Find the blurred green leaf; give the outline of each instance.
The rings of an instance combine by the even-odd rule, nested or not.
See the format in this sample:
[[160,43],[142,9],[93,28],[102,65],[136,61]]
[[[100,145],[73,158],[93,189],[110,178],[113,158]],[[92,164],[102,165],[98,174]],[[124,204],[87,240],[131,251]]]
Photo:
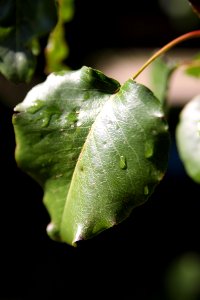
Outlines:
[[13,120],[16,137],[16,159],[19,166],[39,182],[44,189],[44,201],[51,216],[52,221],[48,227],[48,233],[53,238],[74,245],[81,239],[88,239],[102,231],[119,223],[129,216],[133,208],[144,203],[153,192],[155,187],[163,177],[165,172],[168,158],[169,138],[167,126],[160,103],[146,87],[129,80],[121,87],[118,82],[105,76],[99,71],[84,67],[77,71],[69,71],[50,75],[45,82],[37,86],[30,91],[24,101],[14,109],[20,113],[14,115]]
[[176,138],[178,151],[187,173],[192,179],[198,183],[200,183],[200,154],[199,156],[200,150],[200,96],[198,95],[188,103],[184,107],[180,115],[180,119],[176,129]]
[[153,91],[156,97],[160,100],[164,107],[165,107],[167,98],[168,87],[171,76],[176,67],[176,63],[169,60],[168,61],[166,57],[161,57],[157,59],[151,64],[151,72],[150,76],[151,84],[151,88]]
[[35,54],[38,54],[39,47],[38,47],[36,52],[36,44],[38,45],[38,38],[50,32],[55,25],[57,20],[57,10],[54,0],[42,0],[44,1],[37,0],[33,1],[29,0],[24,1],[20,0],[14,1],[3,1],[1,8],[0,19],[0,71],[6,78],[15,82],[28,81],[30,80],[34,72],[36,64],[36,58]]
[[197,54],[191,62],[190,61],[185,70],[186,74],[191,76],[199,78],[200,76],[200,54]]
[[72,19],[74,12],[74,0],[60,0],[59,3],[59,19],[57,24],[55,28],[51,34],[50,35],[46,49],[46,73],[48,73],[55,72],[67,69],[67,67],[64,63],[63,61],[67,58],[69,51],[69,50],[65,37],[65,23],[70,21]]
[[200,257],[195,253],[186,253],[172,263],[167,272],[166,277],[166,288],[169,300],[199,300],[200,294]]

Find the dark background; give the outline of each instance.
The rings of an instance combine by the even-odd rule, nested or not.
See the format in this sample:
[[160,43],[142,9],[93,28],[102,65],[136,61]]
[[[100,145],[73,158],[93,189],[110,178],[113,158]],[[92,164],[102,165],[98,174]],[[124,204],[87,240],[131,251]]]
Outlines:
[[[49,221],[49,217],[45,208],[42,203],[42,190],[33,180],[17,168],[14,158],[15,141],[11,120],[13,112],[11,105],[7,105],[4,97],[0,103],[0,159],[1,173],[0,248],[0,300],[42,299],[46,300],[61,299],[109,299],[160,300],[169,300],[166,281],[168,272],[173,264],[185,255],[192,254],[196,259],[200,254],[199,238],[200,220],[200,187],[187,177],[177,154],[174,138],[174,131],[181,107],[172,107],[169,114],[169,122],[171,134],[171,146],[168,169],[165,177],[147,203],[135,209],[130,218],[119,225],[102,233],[98,236],[90,240],[80,242],[77,248],[55,242],[49,239],[46,233],[46,227]],[[66,36],[70,49],[70,53],[67,62],[70,67],[76,69],[87,63],[89,57],[95,53],[108,48],[117,49],[136,47],[158,47],[162,45],[185,31],[193,30],[199,26],[195,16],[193,21],[178,19],[179,25],[165,13],[157,1],[124,1],[120,3],[110,0],[94,1],[90,0],[84,1],[80,0],[75,2],[75,15],[72,21],[66,25]],[[43,78],[43,58],[41,54],[37,70],[36,77]],[[185,46],[198,47],[200,41],[192,41]],[[185,26],[179,26],[181,21]]]

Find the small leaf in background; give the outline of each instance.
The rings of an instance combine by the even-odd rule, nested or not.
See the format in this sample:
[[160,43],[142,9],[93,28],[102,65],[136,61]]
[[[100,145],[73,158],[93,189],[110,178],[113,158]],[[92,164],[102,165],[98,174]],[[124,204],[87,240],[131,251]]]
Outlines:
[[185,70],[186,74],[194,77],[199,78],[200,76],[200,54],[197,54],[191,62],[190,61],[188,65],[187,65]]
[[169,83],[172,74],[176,67],[176,66],[175,62],[170,61],[165,57],[161,57],[157,59],[151,64],[151,75],[150,73],[151,79],[150,77],[151,83],[151,88],[157,98],[160,100],[164,107],[166,106],[167,95]]
[[59,17],[58,22],[55,28],[52,32],[49,37],[48,43],[45,51],[46,59],[46,73],[56,72],[59,71],[67,69],[67,67],[64,63],[63,61],[67,58],[69,51],[69,50],[65,37],[65,23],[70,21],[72,19],[74,11],[74,7],[73,5],[74,0],[60,0],[59,3],[59,8],[58,13]]
[[30,91],[24,101],[14,109],[20,113],[14,115],[13,121],[16,137],[16,159],[19,166],[39,182],[44,189],[44,202],[51,216],[51,222],[47,229],[49,235],[53,238],[75,246],[77,241],[90,238],[122,221],[129,216],[133,208],[145,202],[153,192],[165,173],[168,160],[169,140],[168,128],[160,103],[147,88],[129,79],[121,88],[118,82],[105,76],[99,71],[84,67],[77,71],[70,71],[50,75],[45,82],[34,88]]
[[185,105],[180,115],[180,119],[176,131],[176,138],[178,151],[187,173],[192,179],[198,183],[200,183],[200,96],[196,96],[195,98]]
[[196,14],[200,17],[200,0],[189,0],[190,4],[191,4],[193,9]]
[[49,33],[55,25],[57,21],[57,10],[54,0],[42,0],[44,1],[37,0],[33,1],[29,0],[25,1],[19,0],[14,1],[4,1],[4,2],[1,8],[0,19],[0,72],[9,80],[16,82],[30,81],[34,73],[36,65],[36,55],[39,51],[39,44],[38,39],[42,36]]

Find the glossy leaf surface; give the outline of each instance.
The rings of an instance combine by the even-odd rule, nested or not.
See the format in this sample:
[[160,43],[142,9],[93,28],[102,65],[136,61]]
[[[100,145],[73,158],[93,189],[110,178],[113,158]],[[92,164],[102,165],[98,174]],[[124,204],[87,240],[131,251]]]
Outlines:
[[105,76],[100,72],[86,67],[76,71],[50,75],[46,81],[29,92],[25,100],[14,109],[19,112],[13,118],[17,144],[16,153],[16,159],[20,167],[38,181],[44,189],[44,201],[51,216],[52,221],[47,229],[50,236],[55,239],[74,245],[81,239],[87,239],[110,227],[122,221],[129,216],[133,208],[144,203],[153,192],[155,187],[163,177],[165,172],[168,158],[169,138],[167,125],[164,118],[160,102],[156,99],[149,89],[129,79],[121,88],[118,82]]

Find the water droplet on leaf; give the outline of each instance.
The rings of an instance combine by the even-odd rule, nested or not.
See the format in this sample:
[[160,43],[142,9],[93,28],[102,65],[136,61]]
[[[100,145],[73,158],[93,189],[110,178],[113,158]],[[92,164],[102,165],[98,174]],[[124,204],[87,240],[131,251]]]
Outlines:
[[149,194],[149,190],[148,186],[145,186],[144,189],[144,195],[148,195]]
[[58,174],[54,177],[57,178],[59,178],[63,176],[63,174]]
[[75,124],[73,123],[77,122],[78,118],[76,112],[71,112],[67,115],[67,119],[70,123]]
[[32,114],[36,113],[38,111],[44,106],[44,102],[40,100],[36,100],[38,101],[35,101],[33,105],[29,107],[27,111]]
[[164,116],[162,112],[158,111],[156,112],[155,112],[154,116],[158,117],[159,118],[163,118],[163,116]]
[[126,157],[122,155],[120,157],[120,163],[119,164],[121,169],[123,170],[127,169],[127,164]]
[[145,157],[148,158],[152,157],[154,152],[153,145],[151,142],[146,142],[145,145]]
[[50,121],[50,118],[48,117],[46,117],[42,119],[42,123],[41,127],[43,128],[48,126]]
[[79,167],[80,171],[81,171],[85,170],[84,169],[82,164],[81,163]]
[[152,135],[155,136],[159,133],[155,130],[152,130]]
[[158,180],[161,181],[163,179],[164,175],[164,173],[163,172],[159,172],[158,175]]
[[59,228],[53,223],[49,223],[47,227],[47,232],[50,237],[54,240],[59,241],[60,239],[59,232]]
[[82,125],[83,124],[79,121],[78,120],[77,125],[78,127]]

